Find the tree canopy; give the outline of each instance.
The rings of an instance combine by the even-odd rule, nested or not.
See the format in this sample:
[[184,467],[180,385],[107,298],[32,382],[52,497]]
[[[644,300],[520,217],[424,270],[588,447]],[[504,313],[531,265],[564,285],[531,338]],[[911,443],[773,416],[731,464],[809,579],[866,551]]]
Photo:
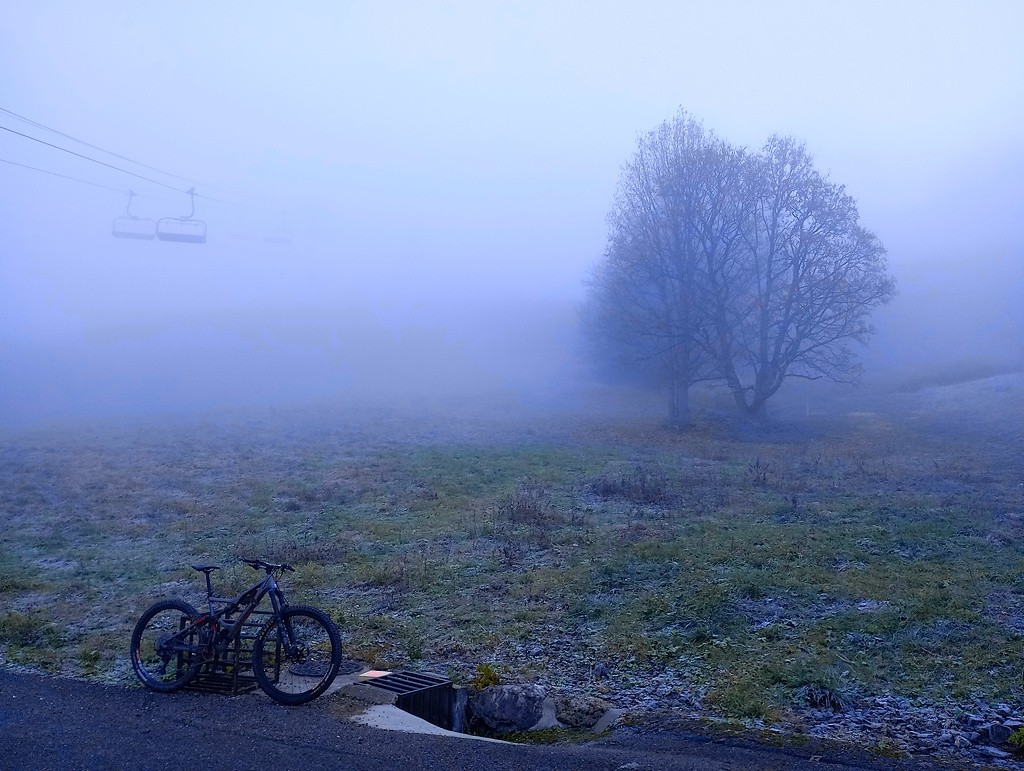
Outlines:
[[706,380],[726,385],[739,409],[756,416],[789,377],[850,381],[858,375],[852,344],[865,342],[871,333],[870,310],[894,297],[894,283],[887,273],[883,245],[860,222],[855,200],[816,170],[805,146],[791,138],[773,136],[758,152],[732,146],[709,131],[683,110],[639,139],[637,151],[623,169],[610,215],[607,252],[590,280],[584,319],[594,353],[604,363],[622,367],[669,391],[671,420],[687,422],[689,386]]

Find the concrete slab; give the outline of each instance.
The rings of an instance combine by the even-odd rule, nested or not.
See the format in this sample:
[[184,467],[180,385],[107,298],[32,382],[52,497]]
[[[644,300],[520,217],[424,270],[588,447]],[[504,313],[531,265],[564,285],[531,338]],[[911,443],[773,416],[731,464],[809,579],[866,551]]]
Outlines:
[[359,682],[361,674],[368,670],[365,668],[358,671],[346,674],[339,674],[324,694],[326,696],[334,694],[346,687],[355,683]]
[[591,733],[598,734],[610,729],[622,715],[626,713],[625,709],[612,708],[607,710],[603,716],[598,721],[590,730]]
[[389,704],[372,706],[360,713],[351,717],[354,722],[380,729],[422,734],[449,736],[455,738],[502,743],[510,743],[502,740],[454,732],[439,727]]
[[528,730],[539,730],[563,727],[556,717],[556,708],[554,699],[548,695],[543,702],[543,712],[541,718]]

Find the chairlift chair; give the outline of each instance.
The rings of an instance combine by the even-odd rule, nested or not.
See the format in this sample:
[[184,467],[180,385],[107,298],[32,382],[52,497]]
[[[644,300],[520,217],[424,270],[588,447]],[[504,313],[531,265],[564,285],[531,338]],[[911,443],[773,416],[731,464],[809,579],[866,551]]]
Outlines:
[[171,217],[162,218],[157,222],[156,237],[163,241],[191,243],[206,243],[206,223],[199,219],[194,218],[195,209],[194,204],[194,187],[187,191],[190,196],[191,208],[189,215],[175,218]]
[[144,218],[131,214],[130,210],[132,201],[136,194],[129,189],[129,198],[125,215],[115,218],[112,225],[112,236],[120,238],[150,240],[157,236],[158,225],[155,220]]

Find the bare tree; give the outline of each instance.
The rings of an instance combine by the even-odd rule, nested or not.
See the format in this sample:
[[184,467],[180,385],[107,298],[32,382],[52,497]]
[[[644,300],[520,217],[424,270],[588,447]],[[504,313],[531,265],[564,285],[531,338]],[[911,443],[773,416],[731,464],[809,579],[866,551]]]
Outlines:
[[717,141],[696,121],[683,112],[640,139],[637,153],[623,169],[613,210],[609,216],[610,233],[605,259],[591,279],[586,320],[591,339],[602,357],[632,367],[649,381],[668,387],[671,422],[686,423],[689,417],[689,387],[710,375],[710,360],[694,334],[701,321],[697,293],[697,259],[700,251],[695,241],[694,218],[699,210],[698,176],[701,170],[691,161],[709,150]]
[[874,235],[861,227],[854,199],[818,173],[804,147],[791,139],[773,137],[759,154],[728,146],[683,111],[640,139],[637,152],[623,170],[613,210],[606,256],[591,280],[585,322],[599,356],[626,365],[670,391],[670,420],[684,424],[688,418],[688,388],[702,380],[718,380],[730,388],[737,406],[748,414],[761,415],[765,403],[789,377],[851,379],[856,376],[851,343],[864,341],[872,330],[867,319],[872,308],[892,298],[895,288],[885,269],[884,250]]
[[721,345],[722,335],[717,336],[711,348],[719,370],[739,407],[750,414],[761,415],[766,401],[779,390],[787,378],[827,378],[838,381],[852,381],[859,373],[850,344],[865,342],[873,330],[869,322],[870,310],[895,296],[894,281],[886,274],[885,250],[874,235],[860,226],[856,203],[842,187],[829,183],[815,168],[803,145],[789,138],[772,137],[759,155],[748,157],[737,227],[744,247],[741,267],[723,280],[733,292],[710,309],[715,325],[729,330],[728,345]]

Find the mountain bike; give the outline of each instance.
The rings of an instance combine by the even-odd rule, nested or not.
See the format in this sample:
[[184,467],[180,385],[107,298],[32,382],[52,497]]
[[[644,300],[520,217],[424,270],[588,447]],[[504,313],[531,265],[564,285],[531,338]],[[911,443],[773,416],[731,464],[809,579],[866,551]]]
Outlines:
[[341,659],[341,644],[338,630],[326,613],[314,607],[288,604],[275,576],[295,571],[289,564],[274,564],[255,559],[241,559],[246,565],[267,575],[234,598],[216,597],[212,590],[211,573],[221,568],[217,565],[195,564],[192,568],[205,574],[208,612],[202,614],[187,602],[176,598],[159,601],[146,610],[134,628],[130,648],[133,670],[144,685],[159,692],[174,692],[194,680],[204,665],[239,666],[231,658],[232,648],[236,653],[243,627],[265,598],[269,596],[271,609],[260,613],[269,617],[252,640],[251,659],[252,674],[260,688],[276,702],[287,705],[303,704],[323,694],[336,677]]

